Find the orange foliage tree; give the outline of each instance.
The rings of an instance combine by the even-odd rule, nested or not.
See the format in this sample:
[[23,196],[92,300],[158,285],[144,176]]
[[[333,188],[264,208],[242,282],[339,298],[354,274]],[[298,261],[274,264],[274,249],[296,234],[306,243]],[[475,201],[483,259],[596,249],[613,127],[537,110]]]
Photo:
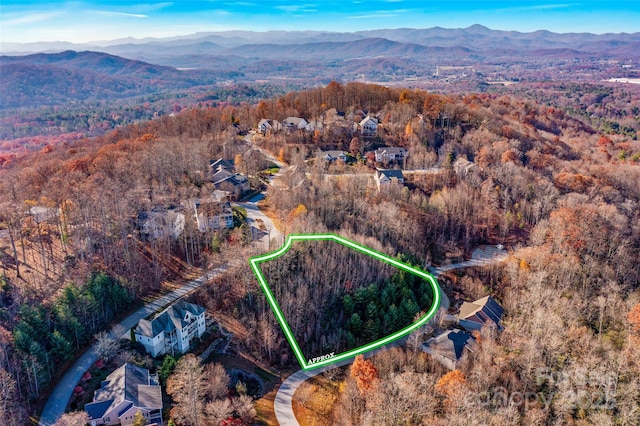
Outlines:
[[463,373],[459,370],[454,370],[442,376],[437,382],[434,388],[436,392],[445,395],[444,406],[451,410],[455,410],[458,405],[461,401],[466,387],[466,379]]
[[361,394],[363,395],[370,391],[376,384],[378,380],[378,372],[371,360],[365,360],[363,355],[357,355],[350,369],[350,376],[356,380],[357,386]]

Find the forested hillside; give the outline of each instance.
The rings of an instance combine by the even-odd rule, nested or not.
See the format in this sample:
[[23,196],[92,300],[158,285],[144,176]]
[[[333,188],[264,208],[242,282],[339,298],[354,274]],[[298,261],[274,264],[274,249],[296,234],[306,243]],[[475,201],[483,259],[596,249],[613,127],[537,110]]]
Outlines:
[[[4,163],[0,172],[1,254],[2,258],[0,374],[10,383],[2,397],[21,403],[2,406],[4,419],[21,419],[52,375],[37,347],[21,344],[16,334],[28,313],[46,331],[33,338],[48,352],[65,353],[65,346],[50,338],[57,332],[73,347],[84,343],[67,333],[54,309],[74,294],[90,297],[96,271],[102,271],[133,299],[161,286],[166,277],[179,276],[190,268],[207,267],[225,256],[244,259],[259,249],[249,244],[249,234],[240,229],[217,236],[186,227],[179,239],[143,240],[134,223],[138,213],[156,206],[176,206],[184,199],[207,196],[213,188],[202,179],[211,158],[232,158],[259,189],[258,172],[270,165],[253,147],[269,150],[292,166],[267,193],[266,206],[285,232],[334,232],[361,240],[392,255],[405,255],[421,266],[462,260],[477,244],[505,244],[512,256],[502,265],[463,271],[445,278],[443,284],[453,303],[491,294],[505,307],[504,333],[480,338],[479,349],[453,378],[421,352],[402,348],[373,358],[377,384],[361,392],[349,376],[326,424],[357,424],[431,423],[436,424],[522,424],[638,424],[640,413],[640,324],[631,312],[640,302],[640,142],[624,132],[607,134],[561,109],[510,96],[479,94],[449,96],[356,83],[343,85],[333,82],[326,87],[290,94],[251,105],[193,109],[115,130],[105,136],[68,143]],[[233,325],[238,351],[284,369],[296,362],[246,263],[198,292],[198,300]],[[377,190],[366,152],[381,146],[401,146],[410,150],[405,169],[430,170],[422,174],[405,172],[405,185],[385,191]],[[312,131],[278,132],[246,139],[244,133],[264,118],[281,120],[294,115],[321,124]],[[358,118],[376,115],[380,123],[375,138],[362,138],[344,123],[351,112]],[[315,157],[319,148],[349,150],[356,163],[326,166]],[[549,405],[508,402],[515,393],[549,397]],[[476,396],[489,392],[499,403],[481,404]],[[36,206],[57,212],[43,219],[30,209]],[[552,379],[541,380],[540,371],[551,372]],[[616,404],[597,404],[603,395]]]

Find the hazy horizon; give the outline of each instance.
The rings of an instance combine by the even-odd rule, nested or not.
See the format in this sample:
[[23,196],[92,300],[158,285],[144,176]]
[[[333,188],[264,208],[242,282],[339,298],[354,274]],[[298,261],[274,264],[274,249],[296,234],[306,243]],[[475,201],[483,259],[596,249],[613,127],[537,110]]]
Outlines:
[[628,1],[601,2],[583,1],[569,3],[522,1],[517,3],[501,1],[484,2],[460,1],[453,4],[428,4],[423,1],[401,0],[343,2],[332,0],[316,4],[310,1],[291,4],[280,0],[258,3],[247,1],[203,1],[132,3],[114,0],[67,1],[29,1],[4,0],[0,5],[1,43],[55,42],[94,43],[132,37],[138,39],[188,36],[199,32],[214,32],[238,30],[264,32],[269,31],[304,31],[351,32],[381,29],[414,28],[465,28],[477,24],[496,30],[527,32],[546,30],[558,33],[631,33],[640,31],[640,11],[636,2]]

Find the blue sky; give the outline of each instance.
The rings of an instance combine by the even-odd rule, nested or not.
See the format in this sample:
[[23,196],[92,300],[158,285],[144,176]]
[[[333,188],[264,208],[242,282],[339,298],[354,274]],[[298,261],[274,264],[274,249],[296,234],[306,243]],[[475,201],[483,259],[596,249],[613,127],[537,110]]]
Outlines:
[[60,41],[83,42],[131,37],[166,37],[204,31],[245,30],[265,31],[272,30],[302,30],[353,31],[386,28],[426,28],[437,26],[448,28],[462,28],[478,23],[494,29],[514,30],[525,32],[545,29],[556,32],[640,32],[640,4],[639,0],[617,1],[495,1],[373,0],[303,0],[296,2],[274,0],[246,1],[218,0],[138,2],[129,0],[43,1],[0,0],[0,41],[7,42]]

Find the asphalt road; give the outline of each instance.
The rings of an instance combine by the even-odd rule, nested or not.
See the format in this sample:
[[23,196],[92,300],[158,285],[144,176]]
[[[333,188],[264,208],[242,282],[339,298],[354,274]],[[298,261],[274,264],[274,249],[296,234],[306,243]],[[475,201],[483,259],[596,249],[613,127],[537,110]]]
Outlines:
[[[59,381],[49,398],[41,415],[39,423],[40,426],[51,426],[63,415],[76,385],[80,382],[82,376],[98,359],[93,345],[67,370]],[[146,305],[126,318],[117,325],[121,326],[126,332],[124,336],[128,337],[130,329],[136,325],[140,320],[181,298],[216,276],[226,272],[229,266],[225,265],[210,271],[206,274],[165,295]]]

